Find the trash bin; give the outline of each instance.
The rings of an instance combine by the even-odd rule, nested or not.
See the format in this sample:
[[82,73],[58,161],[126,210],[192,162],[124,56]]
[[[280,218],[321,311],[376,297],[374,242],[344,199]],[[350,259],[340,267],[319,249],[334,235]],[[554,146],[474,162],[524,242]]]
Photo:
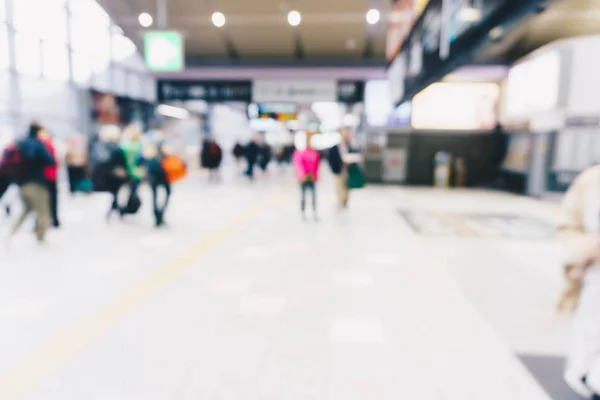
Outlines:
[[434,187],[445,188],[449,187],[450,182],[451,168],[451,162],[452,158],[450,154],[446,152],[441,151],[437,152],[434,158],[434,172],[433,183]]

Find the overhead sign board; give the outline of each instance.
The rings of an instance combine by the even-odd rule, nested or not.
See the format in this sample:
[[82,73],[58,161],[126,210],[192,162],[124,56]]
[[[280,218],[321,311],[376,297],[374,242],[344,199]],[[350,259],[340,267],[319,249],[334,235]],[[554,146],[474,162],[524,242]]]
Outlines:
[[184,41],[181,33],[174,31],[153,31],[146,33],[144,39],[145,59],[146,65],[149,70],[158,72],[179,71],[184,69]]
[[253,84],[252,96],[254,102],[262,103],[267,102],[289,102],[304,103],[308,104],[316,102],[334,102],[338,100],[337,86],[337,82],[334,80],[279,81],[275,80],[255,80]]
[[252,82],[243,80],[237,81],[207,81],[185,80],[160,80],[157,84],[158,91],[157,95],[159,102],[185,101],[192,100],[202,100],[208,102],[243,102],[248,103],[252,101]]

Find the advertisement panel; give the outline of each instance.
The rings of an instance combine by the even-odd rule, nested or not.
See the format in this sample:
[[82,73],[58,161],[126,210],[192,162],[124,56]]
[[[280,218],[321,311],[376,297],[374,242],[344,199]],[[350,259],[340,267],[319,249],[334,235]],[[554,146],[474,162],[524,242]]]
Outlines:
[[500,93],[499,85],[492,83],[449,83],[437,83],[433,84],[415,96],[412,103],[412,126],[417,129],[471,130],[491,130],[496,126],[498,119],[498,104]]

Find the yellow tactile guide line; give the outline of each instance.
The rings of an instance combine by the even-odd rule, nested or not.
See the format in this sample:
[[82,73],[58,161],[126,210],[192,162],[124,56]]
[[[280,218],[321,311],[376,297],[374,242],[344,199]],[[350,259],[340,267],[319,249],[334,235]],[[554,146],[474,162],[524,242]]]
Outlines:
[[280,199],[290,186],[284,186],[267,198],[251,207],[232,222],[177,258],[137,284],[128,289],[119,296],[68,329],[33,353],[14,367],[9,369],[0,376],[0,400],[17,400],[33,389],[44,379],[56,372],[62,366],[105,334],[138,306],[149,299],[166,286],[175,278],[190,267],[194,261],[217,246],[235,231],[253,218],[268,205]]

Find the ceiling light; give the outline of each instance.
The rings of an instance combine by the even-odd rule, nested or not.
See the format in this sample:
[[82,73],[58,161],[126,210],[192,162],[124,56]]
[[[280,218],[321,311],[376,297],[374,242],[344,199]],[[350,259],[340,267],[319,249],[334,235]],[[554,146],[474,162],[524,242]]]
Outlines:
[[366,20],[369,24],[373,25],[378,23],[380,19],[380,12],[376,9],[370,9],[366,14]]
[[178,119],[186,119],[191,115],[186,109],[163,104],[157,107],[157,112],[162,115],[165,116]]
[[504,32],[503,28],[498,26],[494,28],[489,31],[489,35],[490,39],[494,40],[498,40],[499,39],[503,36]]
[[288,23],[292,26],[297,26],[300,24],[301,20],[301,14],[297,11],[294,10],[289,12],[288,15],[287,20],[288,18]]
[[459,16],[460,20],[466,22],[474,22],[479,21],[481,17],[481,13],[479,9],[474,7],[468,7],[461,10]]
[[145,28],[146,28],[150,27],[153,23],[153,19],[151,15],[147,13],[141,13],[138,18],[138,20],[141,26]]
[[216,27],[220,27],[219,28],[224,26],[226,22],[226,19],[223,13],[219,12],[214,12],[212,15],[212,22]]

